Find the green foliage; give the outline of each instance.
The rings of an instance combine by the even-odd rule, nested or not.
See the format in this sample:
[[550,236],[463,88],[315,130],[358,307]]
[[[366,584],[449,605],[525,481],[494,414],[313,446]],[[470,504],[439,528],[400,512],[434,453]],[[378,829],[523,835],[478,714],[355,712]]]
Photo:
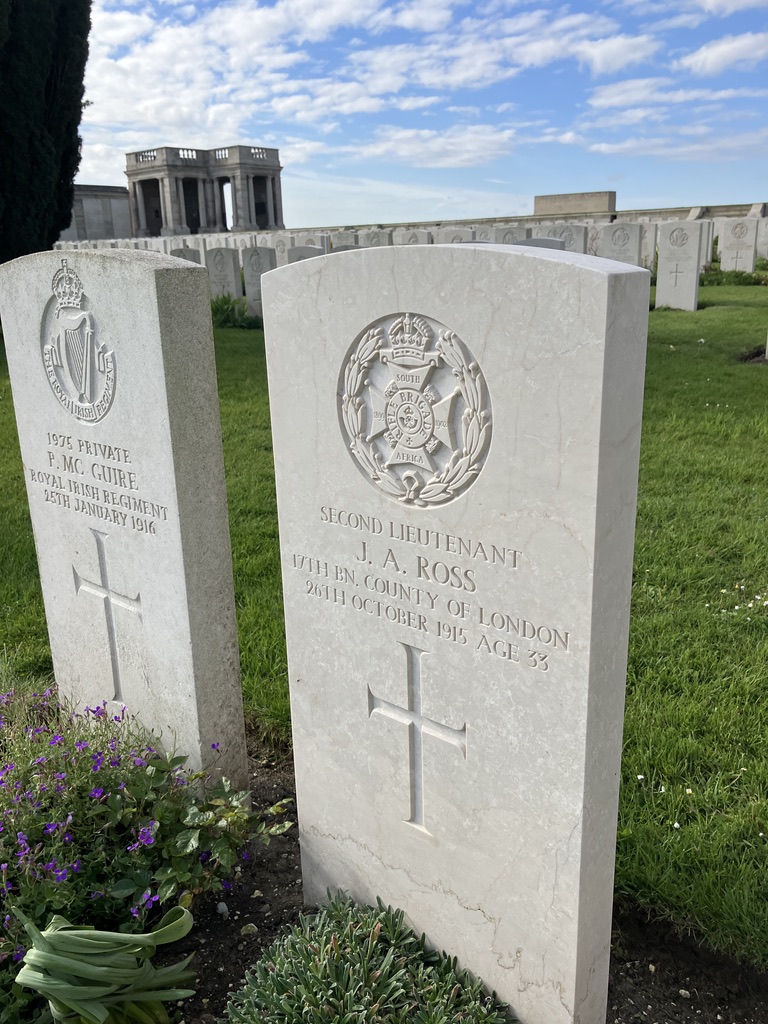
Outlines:
[[702,272],[700,276],[700,285],[721,286],[725,285],[748,286],[768,286],[768,274],[765,270],[758,267],[756,262],[755,272],[749,272],[737,270],[723,271],[718,266],[713,266]]
[[317,914],[305,917],[272,945],[245,978],[245,986],[232,996],[224,1014],[228,1024],[280,1024],[299,1020],[308,1024],[393,1024],[405,1020],[417,1024],[498,1024],[510,1020],[503,1005],[485,991],[480,981],[457,969],[456,960],[426,948],[424,936],[418,938],[404,923],[404,914],[378,903],[377,908],[364,907],[339,897]]
[[[34,695],[16,690],[0,695],[0,910],[0,992],[9,990],[17,965],[24,953],[22,928],[10,915],[10,903],[40,927],[49,912],[128,933],[137,930],[163,906],[190,904],[195,894],[224,888],[248,842],[284,832],[289,824],[269,825],[246,807],[247,793],[232,791],[226,778],[211,786],[202,772],[185,772],[185,756],[167,756],[125,714],[109,716],[104,705],[73,716],[60,707],[52,691]],[[0,999],[0,1024],[15,1024],[17,1007]],[[265,814],[279,814],[285,807],[277,805]]]
[[263,326],[261,317],[249,315],[246,299],[242,297],[234,298],[229,292],[212,298],[211,303],[212,322],[215,328],[225,328],[258,329]]
[[43,932],[19,910],[13,910],[23,924],[31,942],[16,984],[32,989],[48,1000],[50,1013],[57,1020],[66,1020],[76,1024],[170,1024],[163,1003],[182,999],[194,994],[194,989],[186,987],[195,977],[195,971],[187,970],[192,954],[177,964],[158,969],[150,962],[157,946],[183,938],[192,927],[192,915],[185,909],[178,907],[169,911],[150,933],[128,935],[74,926],[56,914]]
[[39,250],[49,249],[71,220],[74,177],[80,162],[80,141],[78,133],[83,104],[83,80],[88,51],[91,0],[0,0],[0,94],[4,98],[0,111],[0,262]]

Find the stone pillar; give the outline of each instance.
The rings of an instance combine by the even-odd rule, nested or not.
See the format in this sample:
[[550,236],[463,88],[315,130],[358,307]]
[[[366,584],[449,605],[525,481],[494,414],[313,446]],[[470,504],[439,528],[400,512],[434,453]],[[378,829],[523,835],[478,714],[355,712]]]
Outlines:
[[233,218],[232,229],[246,230],[252,226],[249,211],[250,206],[247,191],[247,176],[240,170],[236,170],[230,178],[233,208]]
[[274,228],[276,225],[275,213],[273,197],[273,180],[272,176],[266,176],[266,186],[265,191],[266,195],[267,215],[267,228]]
[[278,173],[273,177],[274,189],[274,194],[275,226],[284,229],[280,174]]
[[177,233],[185,234],[189,233],[189,228],[187,222],[183,178],[179,177],[175,181],[179,213],[178,224],[178,229]]
[[203,179],[199,178],[197,182],[200,231],[207,229],[208,223],[206,205],[206,196],[205,183]]
[[161,232],[164,236],[173,235],[175,232],[175,227],[174,208],[172,196],[171,179],[165,176],[159,179],[159,188],[161,204],[162,227]]
[[143,182],[137,181],[135,184],[135,191],[139,225],[139,237],[146,237],[148,234],[146,218],[146,213],[145,202],[143,194]]
[[255,200],[253,186],[253,180],[254,176],[249,174],[250,175],[246,175],[246,188],[248,204],[248,222],[250,227],[256,227],[255,204]]
[[223,216],[221,188],[221,182],[218,178],[213,180],[214,201],[215,215],[215,231],[224,231],[226,227]]

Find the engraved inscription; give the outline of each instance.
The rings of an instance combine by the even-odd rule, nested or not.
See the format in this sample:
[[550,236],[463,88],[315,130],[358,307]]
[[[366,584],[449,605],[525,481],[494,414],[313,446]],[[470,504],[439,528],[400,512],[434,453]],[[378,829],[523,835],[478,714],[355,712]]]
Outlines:
[[115,393],[116,381],[116,365],[114,353],[98,340],[99,330],[92,312],[88,309],[83,285],[78,275],[68,267],[67,259],[62,259],[60,268],[52,279],[52,295],[43,312],[41,335],[42,361],[52,391],[63,407],[79,420],[94,423],[104,418],[111,408]]
[[682,228],[674,228],[670,234],[669,239],[671,245],[677,248],[685,246],[689,239],[687,232]]
[[91,528],[97,547],[100,576],[99,582],[90,581],[81,577],[73,565],[75,593],[79,595],[81,591],[103,599],[113,680],[114,693],[113,700],[122,702],[122,695],[119,658],[113,607],[115,605],[136,614],[142,620],[140,593],[132,598],[110,589],[105,545],[109,535]]
[[742,222],[734,224],[731,228],[731,232],[732,236],[740,240],[746,237],[748,230],[747,225]]
[[374,695],[368,685],[368,717],[379,714],[406,725],[408,730],[409,781],[410,795],[410,812],[406,822],[430,835],[425,825],[423,774],[423,733],[455,746],[466,760],[467,754],[466,733],[466,723],[457,729],[435,721],[423,715],[421,709],[421,659],[426,652],[401,641],[400,646],[404,649],[407,661],[407,706],[404,708]]
[[612,233],[611,238],[613,245],[622,248],[628,245],[630,238],[629,233],[625,227],[615,228]]
[[339,417],[342,432],[355,463],[366,478],[393,499],[418,509],[447,503],[465,492],[479,475],[487,456],[492,426],[490,399],[482,371],[462,341],[447,327],[421,314],[403,313],[385,317],[368,326],[351,347],[342,366],[339,385]]

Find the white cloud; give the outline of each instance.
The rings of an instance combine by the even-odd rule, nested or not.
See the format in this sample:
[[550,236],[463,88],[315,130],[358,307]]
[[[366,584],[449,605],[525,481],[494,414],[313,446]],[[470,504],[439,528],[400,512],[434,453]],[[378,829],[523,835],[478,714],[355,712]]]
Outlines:
[[659,105],[685,103],[696,101],[703,101],[716,103],[736,99],[768,97],[768,89],[734,88],[716,90],[701,88],[692,89],[670,88],[674,83],[673,79],[666,77],[624,80],[594,89],[588,101],[590,106],[598,108],[623,107],[632,107],[638,104],[645,105],[653,103]]
[[768,32],[758,33],[749,33],[736,36],[725,36],[720,39],[712,41],[680,59],[679,66],[700,75],[718,75],[727,68],[742,69],[749,69],[768,57]]
[[610,38],[585,40],[575,43],[572,48],[572,52],[579,60],[588,65],[595,74],[606,74],[615,72],[632,64],[648,62],[660,48],[660,41],[649,35],[631,36],[621,34]]
[[759,131],[730,136],[719,136],[717,147],[713,146],[712,141],[703,132],[701,141],[681,141],[677,131],[674,136],[631,137],[615,143],[594,143],[588,147],[590,152],[607,155],[644,156],[659,157],[674,161],[737,161],[754,156],[768,155],[768,128]]
[[419,129],[407,129],[390,126],[383,127],[378,130],[374,141],[361,146],[354,151],[359,157],[384,159],[391,162],[399,162],[420,167],[469,167],[483,164],[509,153],[515,132],[511,129],[501,129],[491,125],[455,125],[443,131]]

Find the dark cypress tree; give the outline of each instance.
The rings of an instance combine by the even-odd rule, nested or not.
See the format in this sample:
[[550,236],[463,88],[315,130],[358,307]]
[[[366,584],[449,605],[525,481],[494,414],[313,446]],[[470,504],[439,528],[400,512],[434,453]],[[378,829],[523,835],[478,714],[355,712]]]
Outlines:
[[0,262],[31,252],[49,249],[70,222],[73,197],[73,182],[80,160],[80,139],[78,133],[83,104],[83,80],[88,50],[91,0],[0,0]]

